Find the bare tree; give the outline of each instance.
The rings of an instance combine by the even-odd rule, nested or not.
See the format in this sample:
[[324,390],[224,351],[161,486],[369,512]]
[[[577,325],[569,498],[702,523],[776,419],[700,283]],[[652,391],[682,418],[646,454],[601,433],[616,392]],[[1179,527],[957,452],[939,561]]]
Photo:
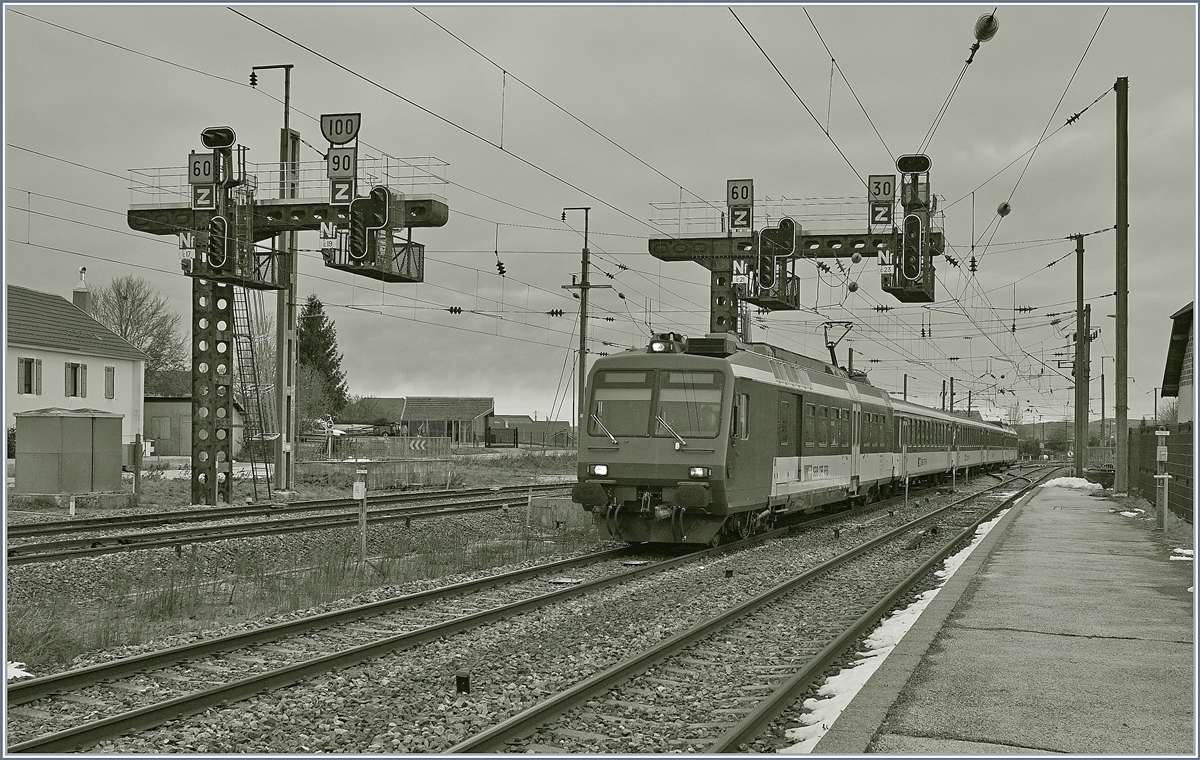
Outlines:
[[1022,422],[1024,418],[1024,414],[1019,401],[1016,401],[1006,408],[1006,420],[1008,425],[1014,428]]
[[99,286],[93,291],[92,314],[96,319],[149,356],[146,368],[148,372],[186,369],[186,335],[183,329],[181,316],[170,308],[169,302],[146,280],[140,276],[126,275],[113,280],[107,285]]
[[1175,425],[1178,421],[1178,398],[1160,398],[1157,405],[1157,415],[1156,422],[1160,425]]

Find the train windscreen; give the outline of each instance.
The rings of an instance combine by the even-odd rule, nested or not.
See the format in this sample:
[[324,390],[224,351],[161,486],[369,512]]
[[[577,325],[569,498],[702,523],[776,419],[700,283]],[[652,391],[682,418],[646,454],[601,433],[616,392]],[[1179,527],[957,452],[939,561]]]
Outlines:
[[686,372],[664,371],[659,376],[658,405],[655,422],[655,436],[674,437],[672,431],[682,437],[712,438],[718,436],[721,419],[721,406],[724,376],[719,372]]
[[606,431],[614,436],[647,436],[655,372],[649,371],[603,371],[596,374],[588,423],[589,435],[604,436]]
[[597,373],[594,379],[587,431],[593,436],[662,437],[715,438],[720,430],[724,376],[718,372],[605,370]]

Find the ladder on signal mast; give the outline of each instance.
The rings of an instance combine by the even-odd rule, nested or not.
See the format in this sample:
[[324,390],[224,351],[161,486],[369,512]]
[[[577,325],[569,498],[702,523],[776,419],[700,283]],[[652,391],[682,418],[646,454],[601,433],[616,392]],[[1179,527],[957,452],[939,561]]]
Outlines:
[[252,478],[252,488],[255,502],[259,500],[259,481],[265,484],[267,499],[271,496],[271,473],[267,454],[270,429],[263,397],[268,389],[261,384],[255,359],[253,328],[247,291],[244,287],[234,285],[233,290],[233,330],[240,394],[235,392],[235,399],[239,396],[243,409],[243,425],[242,454],[249,460]]

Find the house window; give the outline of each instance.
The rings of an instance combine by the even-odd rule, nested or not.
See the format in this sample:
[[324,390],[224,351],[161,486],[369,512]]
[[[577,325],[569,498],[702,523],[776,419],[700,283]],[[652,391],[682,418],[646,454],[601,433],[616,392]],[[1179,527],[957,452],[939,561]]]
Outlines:
[[87,364],[67,362],[65,368],[64,395],[67,397],[86,397]]
[[107,366],[105,368],[105,399],[115,399],[115,367]]
[[40,359],[18,357],[17,393],[21,395],[42,395],[41,383],[42,363]]

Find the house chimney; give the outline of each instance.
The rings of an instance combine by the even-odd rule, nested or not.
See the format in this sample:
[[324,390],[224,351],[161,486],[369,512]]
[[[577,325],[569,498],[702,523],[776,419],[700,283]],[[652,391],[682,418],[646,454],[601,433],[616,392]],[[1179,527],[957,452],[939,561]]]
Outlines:
[[86,267],[80,267],[80,280],[78,285],[74,288],[72,301],[74,305],[90,315],[92,304],[92,296],[86,285],[85,281]]

